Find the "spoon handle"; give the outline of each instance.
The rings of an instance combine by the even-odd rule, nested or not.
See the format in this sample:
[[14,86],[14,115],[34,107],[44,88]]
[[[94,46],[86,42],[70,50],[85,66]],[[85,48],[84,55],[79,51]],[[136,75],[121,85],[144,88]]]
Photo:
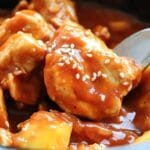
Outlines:
[[145,68],[146,69],[150,64],[150,52],[149,55],[144,59],[142,63],[144,69]]
[[144,69],[149,63],[150,65],[150,28],[149,28],[142,30],[133,34],[124,40],[114,48],[114,53],[115,51],[118,55],[123,56],[131,57],[131,58],[135,59],[135,61],[143,66]]
[[102,150],[148,150],[150,147],[150,142],[141,142],[143,143],[136,144],[132,144],[121,146],[113,147],[109,147]]

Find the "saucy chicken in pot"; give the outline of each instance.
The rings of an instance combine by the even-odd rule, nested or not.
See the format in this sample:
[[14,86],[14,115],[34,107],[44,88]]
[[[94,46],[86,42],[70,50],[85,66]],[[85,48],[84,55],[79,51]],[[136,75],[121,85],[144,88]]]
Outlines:
[[113,52],[113,47],[127,36],[147,26],[147,25],[121,12],[102,7],[98,4],[83,2],[77,2],[69,0],[34,0],[28,1],[22,0],[10,13],[0,12],[1,16],[0,21],[0,109],[1,113],[0,118],[0,145],[22,149],[51,150],[95,150],[102,149],[106,146],[110,147],[114,146],[141,142],[150,140],[150,136],[149,132],[150,126],[150,68],[149,66],[143,71],[141,66],[135,63],[133,59],[122,56],[122,58]]

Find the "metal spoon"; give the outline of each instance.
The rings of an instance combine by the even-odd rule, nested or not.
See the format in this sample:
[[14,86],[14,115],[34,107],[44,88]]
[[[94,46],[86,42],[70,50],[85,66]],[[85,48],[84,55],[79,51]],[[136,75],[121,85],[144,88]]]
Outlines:
[[103,150],[148,150],[150,147],[150,142],[141,142],[143,143],[134,144],[130,144],[122,146],[112,147],[105,147],[101,149]]
[[125,56],[133,58],[137,63],[142,65],[143,67],[144,68],[150,64],[150,28],[145,28],[147,29],[144,29],[140,31],[133,34],[124,40],[115,47],[114,50],[119,56]]
[[[114,50],[119,56],[125,56],[133,58],[137,63],[142,65],[143,69],[150,65],[150,28],[149,28],[142,30],[133,34],[124,40],[115,47]],[[143,143],[135,144],[131,144],[122,146],[112,147],[109,148],[109,147],[104,148],[104,150],[144,150],[149,149],[150,145],[150,142],[141,142]]]

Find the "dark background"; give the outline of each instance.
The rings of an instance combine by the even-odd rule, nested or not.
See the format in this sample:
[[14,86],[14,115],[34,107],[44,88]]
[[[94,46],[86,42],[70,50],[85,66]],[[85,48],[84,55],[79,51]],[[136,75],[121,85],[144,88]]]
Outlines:
[[[146,21],[150,21],[150,0],[87,0],[90,1],[98,1],[96,2],[109,6],[107,7],[111,7],[123,10],[133,14],[140,18],[142,20]],[[17,4],[19,0],[0,0],[0,8],[11,9]],[[73,0],[76,1],[82,1],[80,0]],[[81,0],[84,1],[88,1],[86,0]]]

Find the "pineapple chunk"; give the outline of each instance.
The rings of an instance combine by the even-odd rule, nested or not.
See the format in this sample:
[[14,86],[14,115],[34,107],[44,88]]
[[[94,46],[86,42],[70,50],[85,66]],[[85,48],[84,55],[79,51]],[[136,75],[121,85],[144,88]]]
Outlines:
[[9,131],[5,129],[1,128],[0,129],[0,145],[5,146],[12,146],[13,144],[12,142],[12,138],[13,134]]
[[13,138],[13,142],[15,145],[15,147],[23,148],[27,149],[31,149],[42,150],[40,149],[47,150],[47,149],[54,150],[66,150],[68,146],[72,129],[72,123],[69,122],[64,119],[61,115],[61,113],[58,115],[53,112],[40,111],[38,112],[33,114],[30,119],[20,124],[19,126],[21,129],[21,131],[20,132],[15,134]]
[[135,142],[135,143],[148,142],[150,141],[150,131],[146,131],[145,133],[144,131],[144,134],[136,139]]

